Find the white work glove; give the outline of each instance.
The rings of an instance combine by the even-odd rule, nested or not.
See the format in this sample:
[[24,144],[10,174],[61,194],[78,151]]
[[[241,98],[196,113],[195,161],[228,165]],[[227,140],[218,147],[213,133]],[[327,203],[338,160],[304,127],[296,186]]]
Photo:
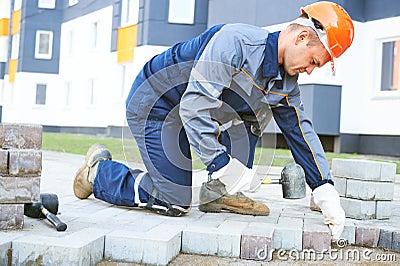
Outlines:
[[324,223],[328,225],[331,231],[333,241],[339,240],[339,238],[343,231],[345,222],[345,213],[340,203],[340,198],[338,193],[332,184],[327,183],[318,187],[312,192],[314,199],[315,204],[320,208],[324,217]]
[[218,179],[224,184],[226,189],[228,193],[232,195],[240,191],[247,191],[252,192],[256,190],[261,184],[263,180],[260,175],[257,175],[255,170],[248,168],[238,160],[234,158],[230,158],[229,163],[220,169],[212,173],[212,179]]

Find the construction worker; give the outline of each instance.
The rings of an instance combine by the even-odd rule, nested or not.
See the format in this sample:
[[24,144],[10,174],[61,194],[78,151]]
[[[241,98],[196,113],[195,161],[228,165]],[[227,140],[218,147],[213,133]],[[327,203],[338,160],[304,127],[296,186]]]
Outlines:
[[146,170],[131,169],[124,164],[114,161],[107,147],[101,144],[94,144],[88,151],[84,165],[77,172],[74,182],[74,193],[78,198],[85,199],[93,193],[95,197],[116,205],[141,207],[164,215],[180,216],[188,212],[192,201],[192,173],[190,148],[196,153],[205,165],[210,177],[201,187],[199,210],[206,212],[219,212],[223,210],[252,215],[269,215],[269,207],[245,196],[242,191],[254,190],[260,183],[252,168],[257,140],[273,116],[288,144],[295,160],[305,171],[307,183],[313,191],[314,200],[324,214],[324,222],[330,226],[333,236],[339,238],[344,226],[345,215],[340,203],[338,194],[334,187],[324,151],[308,117],[304,113],[297,81],[299,73],[311,74],[315,67],[321,67],[330,62],[333,70],[335,59],[342,55],[350,46],[353,40],[354,30],[352,20],[343,8],[336,3],[320,1],[301,8],[302,14],[282,31],[272,32],[253,26],[241,24],[215,25],[194,39],[179,43],[148,61],[135,79],[126,102],[127,122],[139,148]]

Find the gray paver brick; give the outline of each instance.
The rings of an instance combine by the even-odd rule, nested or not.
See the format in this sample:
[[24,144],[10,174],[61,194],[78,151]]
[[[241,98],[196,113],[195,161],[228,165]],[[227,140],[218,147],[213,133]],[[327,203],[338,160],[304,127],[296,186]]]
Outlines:
[[345,198],[341,197],[340,199],[341,205],[344,210],[346,214],[346,217],[350,218],[359,219],[371,219],[375,218],[376,202],[374,201],[366,201],[358,199]]
[[11,241],[7,239],[0,239],[0,266],[6,266],[11,265],[11,251],[12,253],[11,246]]
[[22,229],[24,224],[24,205],[22,204],[0,204],[0,230],[11,230]]
[[386,249],[392,249],[393,233],[393,231],[388,229],[382,228],[381,228],[378,242],[377,246],[382,247]]
[[0,176],[0,203],[27,203],[32,202],[39,201],[40,197],[40,177],[4,177]]
[[167,265],[174,257],[178,255],[181,249],[181,230],[178,226],[166,225],[165,224],[156,227],[147,232],[143,232],[124,230],[120,230],[114,231],[106,235],[105,240],[104,258],[109,260],[150,264]]
[[356,234],[355,241],[356,239],[356,244],[366,246],[373,247],[377,247],[379,239],[380,232],[380,228],[371,227],[362,225],[356,225]]
[[57,237],[52,237],[37,235],[27,235],[24,237],[12,241],[12,265],[82,265],[94,265],[102,260],[104,247],[104,231],[97,229],[85,229],[71,234],[61,233]]
[[183,230],[182,239],[182,252],[187,253],[207,255],[212,255],[232,257],[240,257],[240,244],[242,231],[247,227],[248,223],[247,222],[231,221],[233,222],[225,221],[218,228],[196,227],[188,227]]
[[33,149],[41,149],[42,141],[42,125],[26,124],[22,124],[2,123],[0,126],[0,142],[2,148]]
[[290,250],[294,249],[299,251],[302,250],[302,245],[303,247],[302,240],[302,228],[298,227],[299,226],[291,227],[290,225],[286,224],[277,224],[274,228],[274,237],[273,248],[275,249],[279,249]]
[[340,196],[346,196],[347,182],[347,178],[335,176],[333,177],[334,185],[335,189],[336,189]]
[[376,201],[376,219],[388,219],[390,218],[392,214],[392,210],[393,202],[391,201]]
[[392,200],[394,193],[394,183],[390,182],[376,182],[372,181],[358,180],[348,179],[347,182],[346,197],[351,198],[367,200]]
[[392,239],[392,249],[396,251],[400,252],[400,231],[397,230],[393,232]]
[[340,177],[348,177],[354,179],[368,180],[375,181],[386,181],[393,182],[395,177],[396,170],[396,165],[391,163],[378,162],[374,161],[367,160],[351,159],[346,159],[334,158],[332,161],[332,175]]
[[4,175],[3,176],[8,174],[8,150],[0,149],[0,175]]
[[9,150],[9,175],[14,176],[40,176],[42,168],[42,152],[39,150],[29,149],[24,150]]
[[355,226],[354,222],[350,221],[347,219],[345,223],[344,229],[340,237],[342,239],[348,240],[347,241],[347,243],[350,244],[354,244],[355,242]]

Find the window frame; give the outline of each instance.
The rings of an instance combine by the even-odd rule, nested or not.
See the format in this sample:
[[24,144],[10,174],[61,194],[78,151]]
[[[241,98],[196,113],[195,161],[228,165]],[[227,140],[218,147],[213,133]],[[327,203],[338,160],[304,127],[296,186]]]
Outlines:
[[[44,30],[38,30],[36,31],[35,46],[35,59],[44,59],[51,60],[52,58],[53,40],[53,35],[54,35],[52,31]],[[49,36],[49,42],[48,53],[45,54],[41,53],[40,52],[40,35],[42,35],[43,34],[48,34]]]

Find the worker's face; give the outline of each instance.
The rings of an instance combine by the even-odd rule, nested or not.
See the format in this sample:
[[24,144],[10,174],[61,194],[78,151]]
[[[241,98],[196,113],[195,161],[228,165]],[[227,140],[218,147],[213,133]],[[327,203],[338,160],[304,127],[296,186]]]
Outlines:
[[310,40],[310,36],[308,30],[302,30],[297,36],[295,40],[286,50],[283,57],[283,65],[287,73],[292,76],[298,73],[304,73],[311,74],[315,67],[321,67],[330,61],[330,56],[328,52],[320,41],[315,42],[311,45],[309,45]]

